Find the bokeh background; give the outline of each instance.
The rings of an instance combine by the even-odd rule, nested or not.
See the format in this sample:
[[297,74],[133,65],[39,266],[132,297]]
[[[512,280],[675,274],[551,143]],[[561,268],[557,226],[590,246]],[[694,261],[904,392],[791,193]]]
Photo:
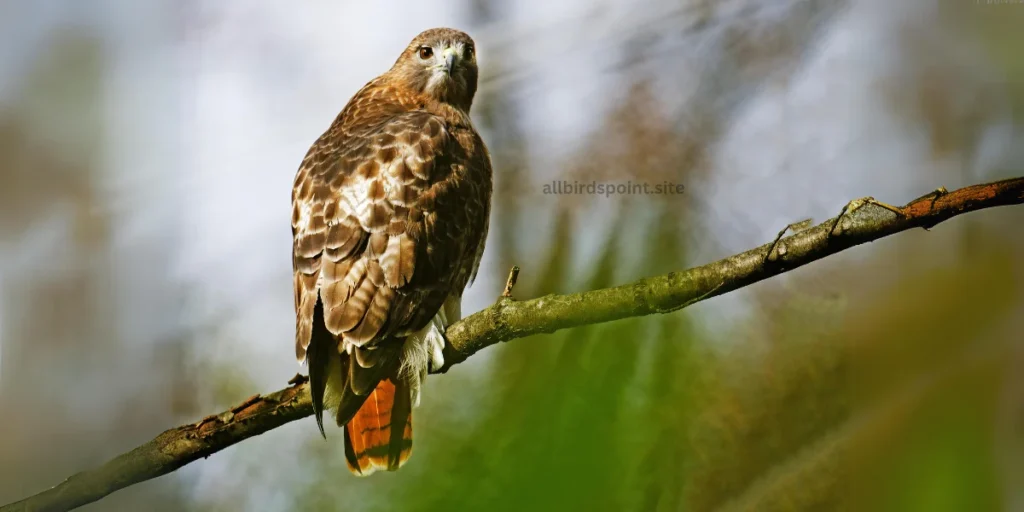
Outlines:
[[[0,503],[20,499],[144,442],[163,430],[224,409],[249,395],[279,389],[295,374],[288,196],[296,167],[307,149],[361,84],[385,70],[415,33],[433,26],[461,27],[477,39],[483,80],[472,114],[494,156],[497,190],[485,263],[463,309],[476,312],[496,298],[511,264],[523,267],[517,297],[587,290],[705,263],[767,242],[788,222],[831,217],[848,200],[867,195],[899,205],[931,190],[1024,175],[1024,5],[1015,2],[839,0],[454,0],[449,2],[24,0],[0,2]],[[287,425],[153,481],[116,493],[84,510],[384,510],[1024,510],[1024,210],[1003,207],[873,243],[677,313],[565,331],[492,347],[430,383],[416,417],[415,454],[402,471],[358,480],[346,471],[340,430],[323,442],[312,419]],[[541,187],[552,179],[683,183],[682,196],[545,196]]]

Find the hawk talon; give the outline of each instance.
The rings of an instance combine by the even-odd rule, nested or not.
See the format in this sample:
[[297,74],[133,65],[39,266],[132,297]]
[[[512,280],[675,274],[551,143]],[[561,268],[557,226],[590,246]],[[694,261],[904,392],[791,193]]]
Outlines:
[[446,334],[446,329],[438,329],[437,331],[442,341],[439,348],[437,344],[433,344],[431,356],[429,360],[429,373],[437,372],[437,371],[444,367],[444,357],[443,352],[445,347],[452,346]]

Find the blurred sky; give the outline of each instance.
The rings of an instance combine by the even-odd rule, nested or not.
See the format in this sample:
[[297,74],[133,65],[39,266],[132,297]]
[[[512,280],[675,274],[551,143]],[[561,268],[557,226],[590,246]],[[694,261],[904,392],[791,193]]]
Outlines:
[[[12,484],[0,484],[2,502],[58,482],[69,471],[104,459],[169,427],[220,409],[226,398],[280,388],[295,371],[290,257],[289,194],[296,167],[307,149],[359,87],[388,68],[413,35],[433,26],[461,27],[477,39],[482,73],[480,101],[499,96],[511,106],[516,137],[490,149],[518,148],[529,172],[519,233],[526,248],[539,245],[561,198],[540,195],[541,183],[559,176],[637,80],[650,80],[665,116],[685,126],[695,113],[710,110],[723,126],[711,149],[707,177],[685,185],[700,214],[689,219],[712,236],[694,245],[695,262],[705,262],[767,242],[787,222],[832,216],[847,200],[867,195],[899,205],[941,185],[952,188],[1006,176],[1000,172],[1024,161],[1024,137],[1012,118],[1001,69],[988,63],[977,41],[947,2],[753,0],[428,2],[310,1],[294,4],[264,0],[113,1],[38,0],[0,3],[0,114],[19,147],[45,154],[46,173],[31,154],[18,175],[0,175],[12,206],[0,208],[10,221],[0,226],[0,412],[33,402],[36,419],[22,419],[19,441],[0,445],[0,458],[42,465]],[[207,500],[242,477],[276,484],[247,496],[263,510],[288,510],[289,499],[279,465],[258,464],[267,458],[285,465],[315,432],[312,422],[298,422],[181,470],[160,484],[183,500]],[[946,124],[970,126],[939,148],[911,101],[923,82],[941,88]],[[498,294],[506,273],[491,243],[478,283],[468,292],[464,311],[480,310]],[[602,238],[619,206],[596,199],[580,207],[589,213],[576,240],[582,259]],[[24,450],[49,444],[74,452],[72,439],[90,439],[90,447],[51,466]],[[87,332],[64,332],[43,314],[50,307],[94,319]],[[711,324],[743,312],[744,299],[736,294],[701,307]],[[67,284],[88,306],[21,297],[38,293],[48,283]],[[764,52],[763,65],[750,65],[736,55]],[[485,369],[486,355],[469,362]],[[167,390],[186,386],[185,398]],[[85,217],[106,227],[82,226]]]

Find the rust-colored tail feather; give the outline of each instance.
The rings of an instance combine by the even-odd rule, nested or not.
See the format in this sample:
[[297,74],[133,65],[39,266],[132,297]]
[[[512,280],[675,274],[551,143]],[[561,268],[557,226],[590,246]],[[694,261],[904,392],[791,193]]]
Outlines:
[[378,470],[396,471],[410,457],[412,445],[411,398],[409,387],[399,379],[395,380],[388,378],[380,382],[345,427],[345,453],[349,469],[357,475],[368,475]]

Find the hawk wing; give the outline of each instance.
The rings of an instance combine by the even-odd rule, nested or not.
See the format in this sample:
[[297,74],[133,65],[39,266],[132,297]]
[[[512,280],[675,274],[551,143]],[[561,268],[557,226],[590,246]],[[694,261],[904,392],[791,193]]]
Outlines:
[[[314,404],[320,429],[325,379],[314,382],[314,371],[325,374],[327,362],[315,359],[349,351],[349,387],[355,395],[366,395],[396,362],[400,338],[425,327],[452,291],[460,293],[477,265],[478,240],[485,236],[489,195],[490,170],[486,152],[475,133],[450,133],[442,119],[424,111],[374,112],[376,119],[353,124],[344,111],[334,125],[311,148],[298,171],[293,192],[293,257],[295,302],[297,314],[296,357],[309,363]],[[328,352],[310,348],[320,318],[335,343]],[[337,413],[340,425],[360,407],[343,404]],[[472,168],[486,164],[487,191],[481,190],[480,169]],[[360,368],[374,369],[361,380]]]

